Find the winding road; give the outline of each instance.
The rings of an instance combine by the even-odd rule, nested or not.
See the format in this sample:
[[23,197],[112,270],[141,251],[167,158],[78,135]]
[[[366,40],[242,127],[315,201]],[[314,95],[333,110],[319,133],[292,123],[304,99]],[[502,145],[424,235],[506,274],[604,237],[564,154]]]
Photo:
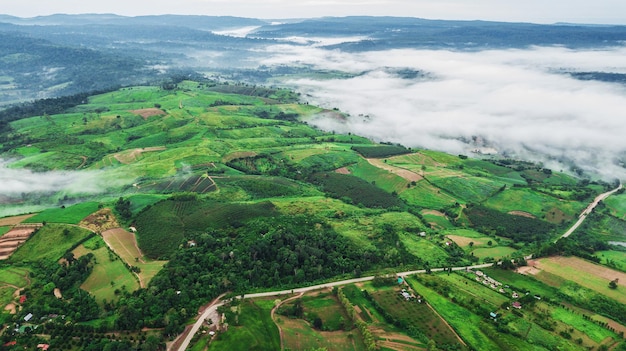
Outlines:
[[[362,277],[327,283],[311,286],[299,288],[269,292],[246,294],[237,297],[239,298],[252,298],[267,297],[291,294],[297,294],[320,289],[351,284],[373,280],[375,276]],[[169,347],[167,351],[182,351],[186,350],[195,334],[207,318],[216,312],[217,308],[228,301],[217,298],[212,302],[200,315],[192,327],[189,333],[180,335],[171,345],[175,345],[179,342],[179,338],[185,337],[183,341],[177,349]],[[479,265],[456,267],[451,267],[453,271],[484,268],[492,266],[493,262]],[[417,270],[401,272],[394,274],[397,276],[404,276],[421,273],[426,273],[426,270]],[[435,272],[443,271],[447,268],[435,268],[430,271]]]
[[[375,276],[367,276],[311,286],[299,288],[269,292],[245,294],[237,298],[254,298],[275,296],[291,294],[301,294],[309,291],[332,287],[345,285],[373,280]],[[216,313],[218,307],[228,302],[217,298],[202,312],[194,324],[189,333],[182,333],[171,345],[175,345],[180,342],[180,338],[184,337],[183,341],[177,349],[168,346],[168,351],[185,351],[194,335],[199,329],[205,320]],[[585,209],[579,216],[577,222],[555,241],[569,236],[578,228],[597,205],[609,196],[623,188],[621,182],[618,187],[614,189],[599,195]],[[493,262],[471,266],[453,267],[450,270],[455,271],[471,269],[478,269],[493,266]],[[423,269],[396,273],[395,276],[408,276],[408,275],[425,273],[427,271]],[[443,271],[447,268],[435,268],[430,271],[435,272]]]
[[618,191],[624,186],[620,183],[618,187],[610,191],[601,194],[596,197],[593,202],[588,205],[582,212],[579,216],[579,218],[575,224],[570,228],[560,237],[555,240],[555,242],[562,238],[565,238],[571,235],[583,222],[592,211],[596,207],[600,201],[602,201],[614,193]]

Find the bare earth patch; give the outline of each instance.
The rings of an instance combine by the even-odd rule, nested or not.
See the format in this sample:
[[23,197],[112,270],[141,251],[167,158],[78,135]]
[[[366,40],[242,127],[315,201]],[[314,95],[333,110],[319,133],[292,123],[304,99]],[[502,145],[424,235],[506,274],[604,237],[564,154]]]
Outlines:
[[448,238],[453,241],[459,246],[462,247],[469,246],[470,244],[470,242],[476,242],[476,239],[472,238],[462,237],[464,236],[452,235],[447,235]]
[[133,113],[140,116],[146,120],[150,117],[155,116],[159,116],[166,115],[166,112],[163,111],[157,108],[145,108],[147,109],[131,110],[132,114]]
[[116,160],[123,164],[129,164],[133,162],[137,161],[142,154],[148,152],[163,151],[167,148],[163,146],[159,146],[157,147],[150,147],[133,149],[124,151],[113,155]]
[[584,260],[576,257],[567,257],[557,256],[555,257],[545,258],[535,261],[536,262],[535,266],[540,270],[542,269],[542,261],[549,261],[563,267],[572,267],[578,270],[596,277],[605,278],[607,282],[619,278],[618,285],[626,287],[626,273],[618,271],[596,264]]
[[103,232],[109,229],[115,228],[119,228],[120,226],[111,210],[107,208],[103,208],[85,218],[84,220],[80,222],[79,226],[89,229],[94,232]]
[[9,313],[13,315],[17,313],[17,308],[15,304],[13,303],[9,303],[9,304],[5,306],[4,310],[9,311]]
[[374,166],[388,171],[401,177],[410,182],[415,181],[416,182],[424,178],[422,176],[412,171],[398,167],[387,164],[382,159],[368,158],[367,161]]
[[38,227],[39,226],[31,226],[27,227],[17,227],[4,234],[0,239],[0,260],[8,259],[17,248],[27,240]]
[[31,214],[16,216],[1,218],[0,219],[0,226],[13,226],[18,224],[21,223],[27,219],[37,214],[34,213],[32,214]]
[[530,213],[522,211],[519,211],[515,210],[517,211],[512,211],[508,212],[508,214],[513,215],[525,217],[530,218],[536,218],[535,216]]
[[347,167],[341,167],[343,168],[336,169],[335,172],[341,174],[347,174],[345,175],[351,174],[350,169],[349,171]]

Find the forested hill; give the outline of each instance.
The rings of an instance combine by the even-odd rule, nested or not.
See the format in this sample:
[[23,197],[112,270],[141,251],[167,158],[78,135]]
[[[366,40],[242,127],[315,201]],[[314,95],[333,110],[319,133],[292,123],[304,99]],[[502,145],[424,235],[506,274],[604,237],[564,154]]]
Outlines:
[[530,46],[557,45],[572,48],[590,48],[602,46],[621,46],[626,37],[626,26],[596,26],[556,24],[550,25],[526,23],[511,23],[480,21],[462,21],[430,20],[415,18],[381,17],[355,17],[309,19],[301,22],[262,27],[253,35],[268,38],[277,38],[293,36],[308,36],[314,33],[318,36],[367,36],[363,39],[334,45],[328,47],[351,51],[384,50],[398,48],[415,48],[475,50],[506,48],[526,48]]

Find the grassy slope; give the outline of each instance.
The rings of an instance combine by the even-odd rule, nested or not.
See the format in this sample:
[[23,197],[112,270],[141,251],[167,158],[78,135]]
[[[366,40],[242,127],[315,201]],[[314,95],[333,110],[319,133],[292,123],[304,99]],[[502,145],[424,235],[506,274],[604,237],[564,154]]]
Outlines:
[[[38,261],[50,263],[58,260],[69,249],[92,234],[90,231],[81,228],[57,224],[48,224],[41,228],[9,258],[9,262],[31,262]],[[67,235],[63,232],[67,228]]]

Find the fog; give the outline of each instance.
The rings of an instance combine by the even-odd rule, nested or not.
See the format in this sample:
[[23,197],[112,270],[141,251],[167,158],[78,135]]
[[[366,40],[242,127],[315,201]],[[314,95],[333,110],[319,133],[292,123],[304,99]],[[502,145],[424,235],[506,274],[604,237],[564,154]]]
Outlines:
[[[508,156],[539,161],[556,170],[567,170],[572,162],[579,168],[607,179],[624,178],[626,173],[617,160],[626,150],[626,85],[577,80],[563,73],[596,71],[626,73],[626,48],[578,51],[557,47],[538,47],[525,50],[496,50],[476,52],[456,52],[441,50],[397,50],[363,53],[350,53],[313,47],[279,45],[268,48],[271,58],[264,60],[262,64],[310,65],[316,68],[354,73],[354,78],[329,80],[297,79],[288,82],[311,103],[330,108],[338,108],[351,116],[344,122],[323,117],[313,119],[309,122],[327,130],[356,133],[380,141],[400,143],[406,146],[435,149],[453,153],[469,154],[478,147],[492,147]],[[399,68],[421,71],[408,79],[397,73]],[[473,136],[486,143],[471,143]]]
[[103,172],[95,171],[63,171],[33,172],[27,169],[14,169],[8,167],[9,161],[5,160],[0,160],[0,194],[10,196],[19,195],[23,193],[35,193],[62,192],[68,194],[92,194],[105,193],[110,187],[128,183],[129,180],[109,175],[106,179]]

